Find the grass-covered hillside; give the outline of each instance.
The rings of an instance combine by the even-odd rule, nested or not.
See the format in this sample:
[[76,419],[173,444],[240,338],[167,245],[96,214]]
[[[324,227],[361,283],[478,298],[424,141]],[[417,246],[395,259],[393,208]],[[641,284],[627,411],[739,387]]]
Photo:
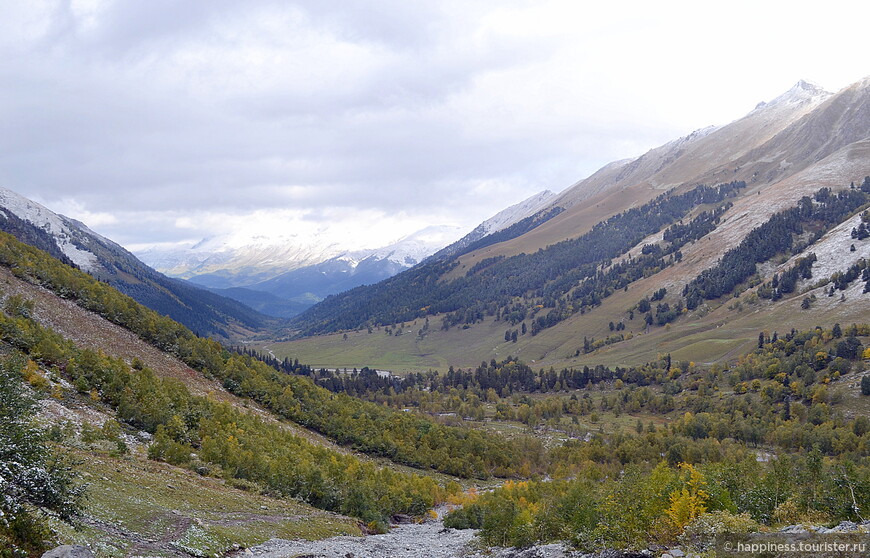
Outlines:
[[[581,364],[640,364],[664,351],[697,362],[725,362],[752,347],[759,331],[802,329],[819,324],[858,321],[870,310],[870,295],[866,291],[870,242],[867,235],[870,179],[834,190],[822,188],[736,235],[756,195],[735,186],[718,191],[692,189],[684,218],[674,215],[645,230],[634,225],[635,218],[646,223],[650,214],[662,215],[663,208],[680,207],[672,195],[610,219],[586,235],[531,255],[486,260],[457,277],[420,279],[435,267],[417,269],[417,275],[400,275],[390,280],[420,299],[406,302],[401,292],[389,300],[391,282],[372,287],[372,299],[360,289],[335,300],[333,307],[357,300],[380,307],[368,323],[332,334],[303,337],[262,345],[264,351],[327,367],[369,366],[398,371],[471,366],[481,361],[513,355],[544,366],[571,366]],[[377,317],[400,307],[404,313],[399,322],[376,322]],[[628,238],[610,252],[599,237]],[[436,312],[441,295],[459,306]],[[621,228],[638,229],[635,237],[620,234]],[[564,269],[548,262],[560,262],[563,251],[566,257]]]
[[[21,420],[21,436],[35,447],[33,462],[57,477],[58,497],[26,491],[32,483],[11,466],[22,456],[15,432],[0,440],[4,467],[11,467],[6,514],[19,513],[22,523],[4,525],[2,534],[9,547],[37,554],[47,541],[87,541],[105,555],[125,555],[154,548],[176,554],[221,553],[236,545],[248,545],[283,533],[313,536],[339,532],[383,529],[393,514],[421,516],[458,487],[433,472],[439,470],[462,476],[517,475],[535,465],[536,453],[508,444],[502,437],[468,428],[442,425],[423,416],[395,411],[354,398],[338,397],[303,376],[283,373],[251,357],[232,353],[213,341],[198,337],[182,326],[143,307],[108,286],[7,235],[1,235],[0,248],[3,299],[0,326],[3,365],[13,395],[25,403],[3,405],[4,418]],[[55,455],[71,455],[73,467],[52,468]],[[125,481],[136,489],[116,490]],[[417,466],[417,471],[394,463]]]

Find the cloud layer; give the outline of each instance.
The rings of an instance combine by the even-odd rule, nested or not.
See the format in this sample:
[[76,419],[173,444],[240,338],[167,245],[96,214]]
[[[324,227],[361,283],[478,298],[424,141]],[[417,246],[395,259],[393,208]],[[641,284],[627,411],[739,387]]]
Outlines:
[[714,15],[689,2],[614,2],[591,11],[575,1],[523,2],[298,1],[118,2],[98,0],[0,2],[0,183],[77,219],[127,246],[178,242],[236,230],[290,227],[333,228],[376,246],[437,222],[471,227],[503,208],[543,189],[561,190],[610,161],[636,155],[696,128],[731,121],[805,77],[835,90],[870,73],[865,61],[866,41],[860,29],[848,30],[843,22],[862,20],[868,10],[843,2],[849,18],[833,3],[821,13],[805,13],[786,3],[732,3]]

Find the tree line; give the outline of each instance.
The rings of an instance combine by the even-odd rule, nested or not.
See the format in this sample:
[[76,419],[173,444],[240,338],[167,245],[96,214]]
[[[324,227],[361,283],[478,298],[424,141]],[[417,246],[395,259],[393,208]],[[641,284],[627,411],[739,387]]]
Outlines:
[[[458,265],[458,259],[437,260],[425,263],[375,285],[362,287],[329,297],[294,320],[304,335],[397,323],[437,314],[445,315],[443,326],[470,325],[488,316],[493,316],[519,301],[534,314],[539,306],[553,309],[544,320],[553,323],[561,315],[580,310],[583,304],[566,299],[567,294],[584,280],[592,278],[613,259],[623,254],[647,236],[679,221],[699,205],[721,203],[746,186],[742,181],[712,186],[701,185],[681,194],[668,192],[641,206],[627,210],[598,224],[582,236],[551,245],[534,253],[489,260],[475,267],[474,272],[444,282],[440,279]],[[672,230],[672,244],[686,243],[700,234],[721,215],[721,208],[697,217],[690,228]],[[603,287],[597,287],[587,302],[591,304]],[[627,280],[611,278],[605,283],[612,289],[614,282]]]
[[12,236],[0,234],[0,264],[10,267],[16,276],[37,283],[131,331],[143,339],[210,377],[218,380],[231,392],[257,401],[277,414],[317,431],[343,445],[414,467],[428,468],[463,477],[515,476],[522,470],[535,469],[540,453],[520,452],[502,437],[471,430],[445,426],[413,414],[398,412],[342,394],[336,395],[317,385],[307,377],[285,373],[249,355],[232,353],[213,340],[198,337],[183,326],[140,305],[125,295],[77,270],[64,266],[43,252],[17,242]]
[[[870,512],[870,419],[862,413],[843,413],[840,406],[845,397],[868,397],[864,392],[844,394],[843,383],[862,358],[870,358],[859,339],[870,335],[870,324],[835,327],[774,334],[760,332],[760,348],[739,358],[734,365],[697,369],[689,363],[672,368],[665,359],[654,363],[656,384],[644,387],[616,382],[594,402],[586,396],[561,400],[564,406],[551,404],[555,398],[524,400],[523,405],[540,405],[550,409],[570,409],[585,415],[609,411],[672,416],[667,423],[637,421],[637,428],[594,433],[591,438],[571,440],[551,450],[549,474],[554,480],[511,483],[485,494],[468,494],[460,502],[465,505],[447,517],[447,526],[480,529],[482,538],[489,544],[525,546],[540,542],[567,540],[582,550],[593,551],[602,547],[640,549],[654,544],[691,546],[700,551],[709,550],[716,534],[749,532],[794,523],[832,524],[841,521],[863,521]],[[665,396],[671,400],[666,408],[659,407]]]

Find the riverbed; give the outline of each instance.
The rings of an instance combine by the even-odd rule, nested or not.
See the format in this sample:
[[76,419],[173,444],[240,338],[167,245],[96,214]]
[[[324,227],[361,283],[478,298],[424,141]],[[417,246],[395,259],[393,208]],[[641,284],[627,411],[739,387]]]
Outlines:
[[362,537],[342,536],[316,541],[273,539],[255,547],[236,553],[235,557],[274,558],[287,558],[301,556],[316,558],[456,558],[473,555],[472,542],[475,532],[471,530],[446,529],[440,521],[431,521],[426,523],[401,525],[395,527],[387,533]]
[[553,544],[538,546],[523,550],[498,548],[482,548],[475,538],[476,531],[445,528],[441,520],[395,526],[389,533],[362,537],[342,536],[316,541],[273,539],[255,547],[234,553],[231,558],[566,558],[581,555],[567,550],[561,545]]

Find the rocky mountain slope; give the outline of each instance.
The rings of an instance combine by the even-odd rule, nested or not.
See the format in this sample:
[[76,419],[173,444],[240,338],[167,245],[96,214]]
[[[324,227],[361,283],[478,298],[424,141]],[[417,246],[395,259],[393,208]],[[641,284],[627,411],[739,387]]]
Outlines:
[[[561,215],[515,243],[506,243],[495,249],[495,254],[513,255],[521,251],[540,248],[587,231],[599,221],[635,205],[648,201],[664,191],[703,183],[712,184],[734,180],[745,180],[752,186],[766,186],[773,183],[772,179],[762,183],[755,170],[749,171],[741,166],[754,159],[775,158],[777,153],[785,152],[779,141],[771,141],[780,133],[790,127],[798,137],[805,125],[800,123],[803,117],[815,111],[834,95],[808,82],[799,81],[795,86],[772,101],[760,104],[742,118],[723,126],[710,126],[653,149],[639,157],[611,163],[562,192],[550,205],[566,209]],[[826,132],[830,138],[839,134],[833,127]],[[849,87],[835,97],[850,96]],[[747,154],[756,149],[760,149],[747,160]]]
[[[789,241],[792,248],[756,265],[756,274],[739,288],[755,295],[756,287],[783,273],[797,258],[810,254],[840,261],[813,272],[814,282],[803,282],[796,293],[762,303],[767,319],[750,321],[746,315],[729,309],[728,299],[708,300],[700,307],[686,308],[683,289],[703,271],[714,267],[727,250],[734,248],[775,214],[797,206],[803,197],[820,200],[819,189],[830,188],[838,197],[859,189],[870,168],[870,79],[865,79],[833,95],[803,80],[769,103],[762,103],[744,117],[728,125],[704,129],[653,150],[636,159],[613,163],[559,195],[547,206],[558,214],[522,234],[476,248],[368,289],[359,289],[320,304],[295,321],[306,332],[377,325],[380,320],[434,320],[443,326],[410,343],[394,340],[379,350],[404,355],[439,355],[441,362],[464,366],[506,352],[549,363],[579,362],[586,358],[590,338],[619,340],[618,345],[595,348],[618,360],[630,356],[632,362],[655,356],[652,340],[669,336],[654,323],[651,327],[636,319],[638,300],[651,299],[655,319],[657,298],[673,311],[668,330],[691,329],[718,316],[718,325],[747,323],[730,333],[748,343],[751,328],[774,329],[792,325],[778,309],[814,292],[834,273],[844,273],[867,257],[866,246],[858,241],[848,254],[832,257],[823,238],[850,230],[866,207],[857,197],[854,206],[826,225],[809,219],[801,236]],[[639,224],[662,218],[662,224],[622,247],[586,259],[568,246],[611,239],[638,212],[646,215]],[[726,196],[677,211],[674,201],[701,185],[739,185]],[[870,311],[870,297],[858,295],[850,310],[839,317],[822,305],[791,321],[852,319],[854,312]],[[527,267],[543,268],[531,258],[540,251],[542,264],[563,257],[564,263],[534,280]],[[664,234],[668,226],[699,227],[693,236],[678,241]],[[289,344],[286,350],[320,361],[305,340]],[[682,335],[682,342],[666,344],[691,358],[689,336]],[[721,352],[705,351],[704,360],[723,358],[734,344],[725,343]],[[404,310],[388,316],[387,291]],[[640,257],[657,258],[660,252],[665,255],[641,270]],[[714,209],[717,217],[708,224],[701,224]],[[509,340],[513,329],[522,330],[515,342]],[[461,333],[450,334],[452,325],[462,325]],[[378,307],[374,319],[364,310]],[[479,305],[483,292],[494,295]],[[631,225],[632,234],[647,226]],[[369,363],[390,367],[383,359]],[[316,343],[323,351],[325,339]]]
[[47,251],[60,260],[76,266],[149,307],[174,319],[203,334],[226,338],[232,335],[245,335],[272,325],[270,319],[235,301],[165,276],[151,269],[122,247],[94,232],[82,223],[58,214],[8,189],[0,188],[0,229],[15,236],[24,242]]

